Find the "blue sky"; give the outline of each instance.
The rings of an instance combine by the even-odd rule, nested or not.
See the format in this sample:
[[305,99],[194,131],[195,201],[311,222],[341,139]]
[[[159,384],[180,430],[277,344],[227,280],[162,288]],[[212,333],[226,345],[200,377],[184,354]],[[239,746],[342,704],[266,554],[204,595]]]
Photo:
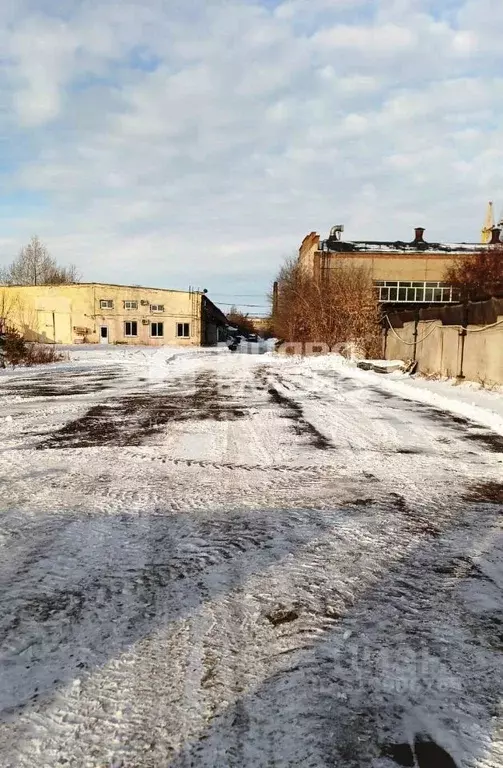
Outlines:
[[348,239],[409,238],[415,225],[423,225],[430,240],[477,240],[489,198],[503,210],[503,79],[500,31],[503,27],[503,3],[499,0],[184,0],[127,0],[4,0],[0,8],[0,203],[1,207],[0,264],[7,263],[35,232],[61,263],[77,262],[87,280],[105,280],[183,288],[189,285],[206,287],[216,299],[260,304],[283,258],[294,253],[305,234],[315,229],[325,236],[332,224],[344,222]]

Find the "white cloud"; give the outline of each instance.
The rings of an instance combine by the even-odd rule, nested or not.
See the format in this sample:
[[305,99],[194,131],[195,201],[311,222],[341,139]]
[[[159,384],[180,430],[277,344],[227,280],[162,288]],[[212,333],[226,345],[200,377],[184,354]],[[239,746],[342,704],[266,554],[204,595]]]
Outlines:
[[243,279],[266,288],[281,258],[295,250],[306,232],[345,221],[348,237],[405,238],[420,219],[433,239],[476,239],[487,199],[503,199],[501,133],[503,82],[500,78],[495,30],[480,23],[479,4],[492,8],[492,0],[358,0],[287,0],[279,5],[267,0],[191,0],[168,7],[163,0],[117,2],[113,0],[66,1],[22,0],[0,8],[0,43],[5,54],[0,61],[2,137],[11,159],[2,172],[4,199],[20,213],[5,222],[0,259],[7,261],[32,232],[38,232],[61,261],[81,261],[86,278],[183,285],[208,282],[233,286]]
[[336,49],[353,49],[368,56],[375,54],[391,56],[398,52],[412,48],[416,41],[414,30],[392,24],[385,24],[381,26],[373,26],[369,27],[352,25],[337,25],[329,29],[323,30],[316,34],[314,38],[316,45],[327,46]]

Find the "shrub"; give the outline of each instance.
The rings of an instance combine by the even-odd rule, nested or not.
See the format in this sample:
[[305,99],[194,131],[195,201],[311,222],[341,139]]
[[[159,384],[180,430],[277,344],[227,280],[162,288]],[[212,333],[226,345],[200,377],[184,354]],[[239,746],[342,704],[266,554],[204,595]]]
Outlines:
[[34,365],[57,362],[64,359],[63,355],[56,350],[54,346],[32,343],[27,343],[15,329],[11,328],[6,328],[0,336],[0,366],[9,365],[13,367],[24,365],[30,367]]
[[52,345],[47,345],[36,343],[26,344],[27,350],[27,354],[23,364],[29,367],[35,365],[59,362],[65,359],[64,355],[60,352]]

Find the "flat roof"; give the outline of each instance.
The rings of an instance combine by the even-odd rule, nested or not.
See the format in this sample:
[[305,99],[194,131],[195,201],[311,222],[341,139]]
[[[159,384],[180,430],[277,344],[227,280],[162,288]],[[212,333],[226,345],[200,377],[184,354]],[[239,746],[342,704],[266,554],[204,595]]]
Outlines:
[[407,243],[403,241],[344,241],[329,238],[320,242],[320,250],[332,253],[364,253],[391,252],[409,254],[421,254],[436,253],[451,254],[473,252],[479,250],[485,250],[489,248],[489,244],[473,243],[432,243],[424,241]]
[[163,288],[139,285],[134,285],[118,284],[99,282],[76,282],[72,283],[56,283],[20,284],[0,285],[1,288],[22,287],[27,287],[32,288],[43,287],[58,288],[62,286],[69,287],[84,287],[95,286],[127,288],[146,290],[167,291],[169,292],[203,294],[203,291],[199,290],[190,291],[181,289]]

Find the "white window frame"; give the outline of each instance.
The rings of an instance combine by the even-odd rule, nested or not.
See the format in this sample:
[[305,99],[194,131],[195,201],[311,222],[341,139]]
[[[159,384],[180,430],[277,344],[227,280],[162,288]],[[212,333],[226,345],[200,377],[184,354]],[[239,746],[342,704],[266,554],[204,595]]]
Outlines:
[[100,299],[100,309],[113,309],[114,307],[114,301],[111,299]]
[[129,310],[137,310],[138,308],[138,301],[136,300],[125,300],[124,303],[124,309]]
[[[129,338],[137,338],[138,336],[138,321],[134,320],[130,320],[128,321],[124,321],[124,337]],[[131,333],[127,333],[127,325],[131,325]],[[136,333],[133,333],[133,327],[132,329],[133,322],[136,326]]]
[[165,308],[164,304],[151,304],[150,306],[150,310],[152,313],[156,312],[163,313]]
[[[164,336],[164,322],[160,321],[160,322],[155,321],[150,323],[150,336],[153,338],[163,338]],[[162,333],[158,333],[158,327],[161,326],[162,328]],[[156,329],[156,333],[153,332],[153,331],[154,325]]]
[[[459,300],[456,291],[451,285],[438,281],[375,281],[374,286],[379,302],[386,303],[416,303],[420,304],[431,303],[454,303]],[[400,298],[400,291],[405,291],[405,298]]]
[[[180,322],[176,324],[176,337],[179,338],[190,338],[191,336],[191,330],[190,323],[182,322]],[[187,334],[184,333],[185,327],[186,326],[188,330]],[[182,329],[182,333],[179,333],[180,326]]]

